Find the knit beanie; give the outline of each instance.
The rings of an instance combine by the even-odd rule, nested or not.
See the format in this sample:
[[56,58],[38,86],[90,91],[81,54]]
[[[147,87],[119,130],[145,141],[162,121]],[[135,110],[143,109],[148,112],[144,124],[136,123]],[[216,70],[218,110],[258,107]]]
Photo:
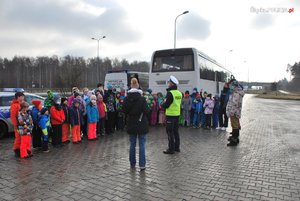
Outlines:
[[38,108],[42,101],[40,100],[32,100],[32,104],[37,108]]

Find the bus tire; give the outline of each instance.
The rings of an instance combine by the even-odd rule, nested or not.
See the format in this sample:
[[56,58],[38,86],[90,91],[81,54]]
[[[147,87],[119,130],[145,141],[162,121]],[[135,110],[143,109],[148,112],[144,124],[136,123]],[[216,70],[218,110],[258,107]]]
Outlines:
[[2,121],[0,121],[0,139],[1,139],[6,136],[7,136],[8,132],[8,129],[6,124]]

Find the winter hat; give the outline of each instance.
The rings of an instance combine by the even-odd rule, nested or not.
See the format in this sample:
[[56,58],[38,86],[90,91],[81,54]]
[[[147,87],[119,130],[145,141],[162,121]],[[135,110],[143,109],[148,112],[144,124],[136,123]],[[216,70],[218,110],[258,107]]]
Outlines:
[[47,96],[49,99],[53,98],[53,94],[54,95],[52,91],[50,90],[47,91]]
[[188,90],[184,92],[186,93],[184,94],[189,95],[189,91]]
[[148,94],[152,94],[152,89],[148,88],[150,89],[146,89],[148,90],[146,91],[150,93]]
[[75,105],[77,103],[81,104],[80,100],[76,99],[73,100],[73,105]]
[[38,108],[42,101],[40,100],[32,100],[32,104],[37,108]]
[[55,95],[53,98],[53,102],[56,103],[60,98],[60,96],[59,95]]
[[136,78],[132,78],[131,81],[131,88],[135,88],[138,89],[139,88],[139,84],[137,79]]
[[41,115],[45,114],[46,111],[48,111],[48,109],[49,108],[45,107],[41,109],[40,114],[43,114]]
[[208,94],[207,97],[211,98],[212,96],[212,94]]
[[196,91],[197,92],[198,91],[196,87],[192,89],[194,90],[192,91]]
[[91,102],[93,100],[96,100],[96,96],[95,95],[91,95],[90,98]]

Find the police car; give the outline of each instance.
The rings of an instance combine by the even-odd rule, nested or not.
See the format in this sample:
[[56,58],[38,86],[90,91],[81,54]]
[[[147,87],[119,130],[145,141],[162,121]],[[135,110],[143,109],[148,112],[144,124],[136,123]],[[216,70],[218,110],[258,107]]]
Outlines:
[[[8,133],[13,132],[13,125],[10,119],[10,108],[11,102],[14,98],[15,94],[15,92],[0,92],[0,139],[7,135]],[[41,100],[43,105],[45,98],[42,97],[34,94],[28,93],[24,93],[25,95],[25,101],[29,103],[31,106],[32,108],[32,100]]]

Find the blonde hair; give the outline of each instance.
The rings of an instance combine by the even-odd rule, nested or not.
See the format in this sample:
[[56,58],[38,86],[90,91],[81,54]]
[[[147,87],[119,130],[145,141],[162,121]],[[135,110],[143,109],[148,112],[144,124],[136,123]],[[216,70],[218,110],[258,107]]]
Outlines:
[[137,79],[136,78],[132,78],[131,81],[131,88],[135,88],[138,89],[139,88],[139,84]]

